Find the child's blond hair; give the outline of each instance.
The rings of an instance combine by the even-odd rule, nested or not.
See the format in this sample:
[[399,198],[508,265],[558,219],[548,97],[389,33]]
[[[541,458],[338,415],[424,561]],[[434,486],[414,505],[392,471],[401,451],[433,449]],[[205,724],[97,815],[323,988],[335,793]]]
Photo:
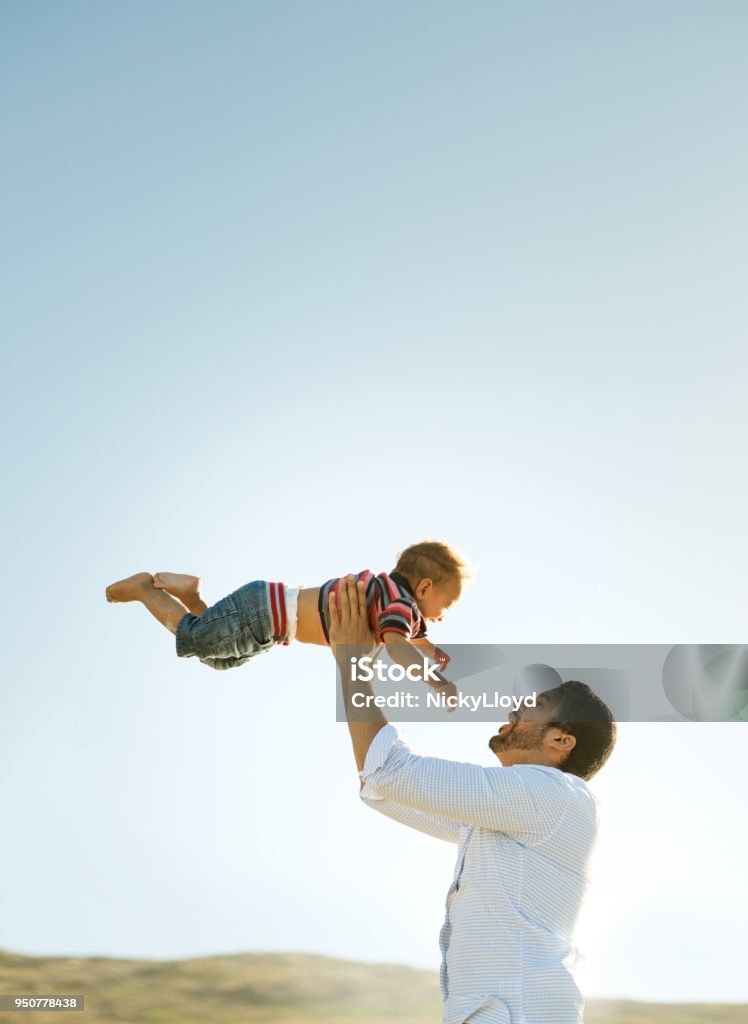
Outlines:
[[461,582],[473,578],[473,569],[468,559],[460,550],[443,542],[432,540],[425,540],[409,546],[399,554],[395,570],[405,576],[411,585],[416,586],[423,578],[430,578],[434,583],[438,583],[447,577]]

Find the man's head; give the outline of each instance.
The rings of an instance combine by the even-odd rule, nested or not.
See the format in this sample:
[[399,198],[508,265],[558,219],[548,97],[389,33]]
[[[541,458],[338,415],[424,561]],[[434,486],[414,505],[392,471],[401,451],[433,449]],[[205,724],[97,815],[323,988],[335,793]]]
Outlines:
[[510,720],[489,741],[489,746],[504,766],[519,764],[540,764],[558,768],[587,780],[593,777],[608,759],[615,743],[616,725],[609,708],[585,683],[570,681],[538,695],[536,707],[524,707],[508,716]]
[[399,555],[395,570],[407,579],[422,615],[428,620],[439,621],[446,610],[461,597],[463,581],[472,576],[467,559],[456,549],[442,542],[428,540],[411,545]]

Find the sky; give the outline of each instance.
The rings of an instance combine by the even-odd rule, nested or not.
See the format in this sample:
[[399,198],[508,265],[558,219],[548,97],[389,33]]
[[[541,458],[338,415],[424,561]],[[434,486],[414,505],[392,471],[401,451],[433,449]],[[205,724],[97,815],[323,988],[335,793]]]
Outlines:
[[[209,602],[253,578],[314,585],[348,571],[389,569],[408,542],[434,536],[460,545],[479,567],[475,582],[433,637],[445,643],[738,643],[746,638],[745,447],[747,160],[746,6],[736,2],[527,3],[147,2],[4,0],[0,5],[0,202],[3,476],[4,656],[0,947],[24,953],[171,958],[243,951],[292,950],[437,968],[437,939],[455,851],[376,815],[362,805],[345,726],[336,723],[333,662],[324,650],[295,645],[220,677],[174,654],[172,638],[139,606],[108,606],[104,586],[137,570],[199,573]],[[591,994],[665,1000],[746,1001],[743,782],[748,764],[745,727],[731,724],[628,724],[593,788],[608,810],[595,862],[596,884],[581,928]],[[409,725],[412,744],[436,755],[491,764],[486,724]]]

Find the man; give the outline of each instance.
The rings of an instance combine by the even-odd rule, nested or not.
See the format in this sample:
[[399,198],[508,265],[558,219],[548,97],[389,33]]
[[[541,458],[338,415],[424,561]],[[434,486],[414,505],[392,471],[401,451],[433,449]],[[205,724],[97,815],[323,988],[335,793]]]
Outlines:
[[[567,682],[538,696],[536,708],[522,707],[488,742],[502,766],[491,768],[414,755],[379,708],[370,708],[364,721],[347,720],[362,784],[361,799],[380,812],[431,835],[458,844],[458,856],[440,939],[442,957],[440,983],[445,1006],[443,1024],[574,1024],[583,1020],[583,1000],[572,975],[575,956],[572,933],[587,886],[587,865],[597,830],[598,804],[585,784],[607,760],[615,741],[616,727],[608,707],[583,683]],[[334,595],[330,599],[331,644],[371,648],[363,587],[348,577],[336,607]],[[340,657],[341,674],[350,668],[350,647]],[[356,683],[356,693],[367,689]]]

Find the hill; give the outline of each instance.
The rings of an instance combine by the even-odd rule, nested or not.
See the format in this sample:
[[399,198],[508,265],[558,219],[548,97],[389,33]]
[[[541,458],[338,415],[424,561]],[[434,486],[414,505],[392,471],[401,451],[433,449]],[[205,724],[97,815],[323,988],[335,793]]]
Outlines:
[[[47,1012],[32,1017],[47,1024],[152,1024],[307,1024],[437,1024],[441,1019],[441,1005],[436,974],[399,965],[371,965],[304,954],[241,954],[170,961],[64,957],[31,957],[0,951],[0,994],[84,994],[85,1013]],[[748,1006],[652,1004],[595,1000],[588,1007],[587,1024],[748,1024]],[[16,1024],[30,1016],[0,1010],[0,1023]]]

